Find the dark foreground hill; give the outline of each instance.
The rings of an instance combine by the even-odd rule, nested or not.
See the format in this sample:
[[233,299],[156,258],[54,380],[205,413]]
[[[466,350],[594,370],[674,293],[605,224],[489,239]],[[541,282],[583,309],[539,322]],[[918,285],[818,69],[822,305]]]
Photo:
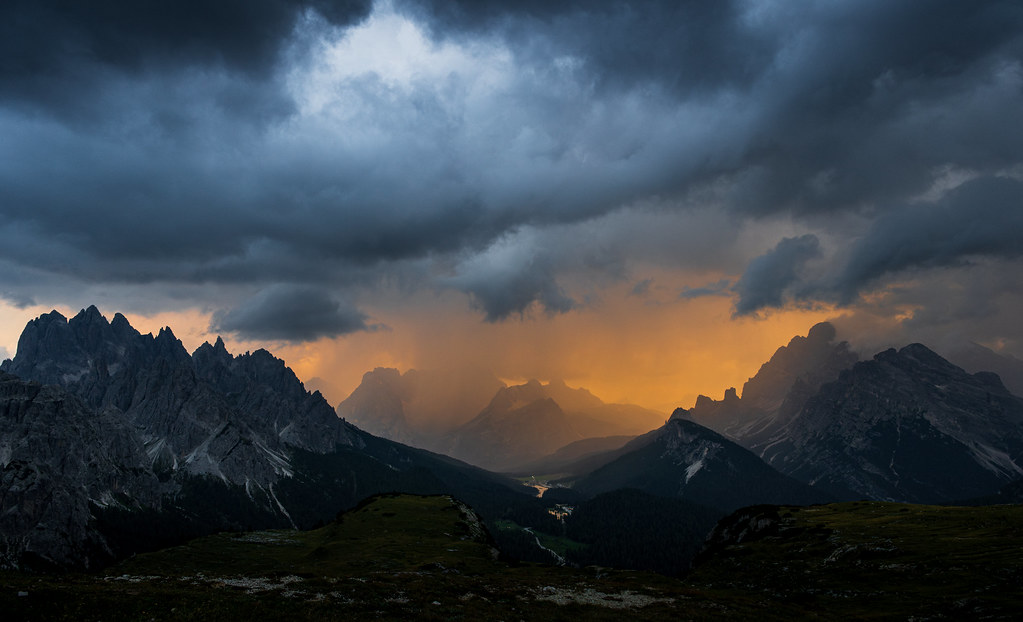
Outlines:
[[740,591],[767,606],[780,601],[797,603],[806,611],[827,612],[830,619],[893,619],[1005,620],[1018,619],[1023,607],[1023,506],[953,507],[871,502],[854,502],[822,506],[800,507],[755,507],[742,510],[722,521],[710,538],[703,560],[688,578],[688,584],[724,594]]
[[344,514],[339,520],[312,531],[285,530],[215,535],[154,554],[140,555],[100,575],[32,575],[0,572],[0,608],[9,619],[86,620],[113,619],[140,620],[254,619],[273,620],[424,619],[664,620],[921,619],[1015,619],[1022,607],[1023,507],[948,508],[877,503],[858,503],[808,507],[764,506],[740,511],[721,524],[700,566],[684,580],[649,573],[515,564],[497,558],[473,511],[447,496],[419,497],[401,495],[378,497]]

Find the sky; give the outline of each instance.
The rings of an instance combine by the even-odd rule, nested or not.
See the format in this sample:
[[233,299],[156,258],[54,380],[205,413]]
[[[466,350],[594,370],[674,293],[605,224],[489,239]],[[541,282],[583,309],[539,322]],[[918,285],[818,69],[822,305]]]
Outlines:
[[1016,1],[694,1],[300,0],[148,1],[7,0],[0,9],[0,356],[13,356],[24,322],[54,308],[68,315],[95,303],[108,318],[120,310],[144,333],[169,324],[190,350],[220,334],[234,353],[266,346],[336,404],[373,368],[485,367],[506,380],[561,378],[605,398],[665,409],[742,384],[777,347],[826,319],[864,355],[917,340],[939,349],[972,340],[1023,358],[1023,5]]

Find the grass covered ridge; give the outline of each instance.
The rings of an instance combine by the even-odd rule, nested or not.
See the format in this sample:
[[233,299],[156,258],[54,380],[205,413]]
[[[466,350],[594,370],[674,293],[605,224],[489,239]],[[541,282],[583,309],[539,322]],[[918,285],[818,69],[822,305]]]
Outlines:
[[912,617],[1015,619],[1023,608],[1023,506],[955,508],[876,503],[853,503],[806,507],[761,507],[751,511],[760,528],[737,539],[723,538],[683,580],[650,573],[518,564],[497,559],[490,539],[471,510],[448,496],[385,495],[372,498],[323,527],[309,531],[280,530],[216,535],[126,561],[102,575],[39,575],[0,573],[0,610],[11,620],[179,620],[214,619],[303,620],[394,619],[455,620],[502,619],[786,620],[816,617],[851,619],[906,619]]

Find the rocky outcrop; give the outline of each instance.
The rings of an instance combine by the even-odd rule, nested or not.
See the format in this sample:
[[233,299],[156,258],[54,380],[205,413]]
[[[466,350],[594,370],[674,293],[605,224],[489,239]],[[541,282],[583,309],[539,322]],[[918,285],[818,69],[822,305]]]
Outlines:
[[160,482],[148,467],[148,458],[134,428],[113,410],[93,411],[78,398],[57,387],[27,382],[0,372],[0,568],[33,567],[37,568],[88,567],[111,558],[113,554],[105,541],[90,525],[93,507],[121,506],[125,508],[158,507],[160,502]]
[[700,395],[693,409],[676,411],[675,416],[685,417],[718,431],[759,455],[767,448],[787,436],[787,427],[805,403],[825,383],[837,378],[840,372],[850,367],[858,360],[858,356],[850,350],[848,342],[836,341],[836,331],[830,323],[824,322],[812,327],[806,337],[796,336],[785,346],[780,347],[774,354],[743,387],[741,399],[734,389],[729,389],[721,402]]
[[843,372],[836,381],[826,384],[808,401],[788,427],[788,436],[766,450],[764,459],[783,472],[846,497],[926,503],[942,503],[990,494],[1010,482],[1023,477],[1023,400],[1009,393],[996,375],[989,373],[968,374],[922,345],[914,343],[899,350],[890,349]]
[[320,394],[307,392],[293,372],[264,349],[232,357],[221,340],[201,346],[191,357],[168,327],[155,336],[139,334],[120,313],[109,324],[94,306],[68,320],[55,311],[31,321],[20,339],[17,356],[3,367],[22,378],[4,375],[0,381],[0,527],[0,564],[88,569],[113,558],[217,530],[311,525],[373,493],[387,491],[472,493],[473,486],[498,494],[514,494],[498,478],[463,464],[374,437],[338,418]]
[[152,469],[159,472],[167,471],[214,476],[232,484],[265,487],[289,473],[287,447],[294,447],[322,453],[352,444],[354,437],[344,424],[339,426],[333,411],[319,394],[308,395],[292,371],[263,349],[233,358],[219,339],[215,345],[204,344],[191,357],[169,327],[155,335],[138,333],[120,313],[109,324],[94,305],[68,320],[55,311],[30,321],[19,341],[18,354],[5,368],[11,373],[35,381],[59,385],[79,397],[92,409],[115,409],[140,431]]

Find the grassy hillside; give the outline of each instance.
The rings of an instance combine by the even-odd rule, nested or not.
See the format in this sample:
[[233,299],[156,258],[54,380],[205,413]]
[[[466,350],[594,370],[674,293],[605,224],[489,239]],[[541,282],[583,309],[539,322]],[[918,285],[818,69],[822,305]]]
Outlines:
[[760,533],[747,532],[742,542],[735,542],[739,529],[733,527],[729,542],[719,542],[687,578],[687,583],[725,599],[740,589],[768,606],[781,601],[796,603],[808,611],[824,611],[850,618],[881,618],[936,617],[943,619],[1018,619],[1023,610],[1023,506],[953,507],[870,502],[857,502],[806,507],[757,508],[739,527],[759,526]]
[[842,618],[905,619],[911,616],[1012,619],[1023,609],[1023,506],[953,508],[867,503],[795,508],[762,507],[736,519],[692,574],[681,580],[650,573],[513,564],[500,560],[474,513],[448,496],[386,495],[372,498],[325,527],[310,531],[272,531],[215,535],[159,552],[136,556],[102,575],[35,575],[0,573],[0,609],[9,620],[238,620],[339,620],[364,618],[446,620],[511,619],[677,620]]

